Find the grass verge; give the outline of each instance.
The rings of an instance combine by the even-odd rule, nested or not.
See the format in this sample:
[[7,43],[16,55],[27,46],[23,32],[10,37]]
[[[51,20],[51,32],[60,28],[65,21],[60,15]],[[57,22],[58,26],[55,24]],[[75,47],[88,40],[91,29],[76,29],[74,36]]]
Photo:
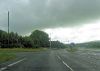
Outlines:
[[0,48],[0,62],[2,62],[12,60],[16,58],[16,53],[19,52],[34,52],[47,50],[47,48]]
[[5,52],[0,52],[0,62],[2,62],[12,60],[16,58],[16,55],[12,53],[6,53],[8,52],[3,53]]
[[73,53],[74,52],[78,51],[78,48],[67,48],[66,50],[69,52]]
[[0,52],[31,52],[40,51],[47,50],[47,48],[3,48],[5,49],[0,49]]

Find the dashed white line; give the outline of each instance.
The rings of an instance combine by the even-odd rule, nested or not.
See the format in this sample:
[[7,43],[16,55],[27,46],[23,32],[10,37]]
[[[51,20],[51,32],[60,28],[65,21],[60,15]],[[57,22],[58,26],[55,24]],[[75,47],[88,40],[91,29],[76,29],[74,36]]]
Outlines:
[[68,67],[71,71],[74,71],[68,64],[63,61],[63,64]]
[[57,56],[67,68],[68,68],[72,71],[74,71],[69,65],[62,60],[60,56]]
[[60,59],[61,60],[60,56],[56,56]]
[[8,66],[9,67],[10,67],[21,62],[25,60],[25,59],[26,58],[22,59],[16,62],[10,64],[5,67],[1,68],[0,67],[0,71],[6,70]]

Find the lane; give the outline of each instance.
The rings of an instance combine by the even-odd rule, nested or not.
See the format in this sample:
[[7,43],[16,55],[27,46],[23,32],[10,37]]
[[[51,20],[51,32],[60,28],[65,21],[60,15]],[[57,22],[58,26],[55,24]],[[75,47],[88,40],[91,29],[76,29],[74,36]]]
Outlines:
[[59,59],[56,51],[51,51],[50,56],[52,58],[49,58],[49,64],[51,67],[49,71],[70,71],[70,69],[63,64],[62,60]]
[[57,54],[57,52],[55,51],[47,51],[43,52],[39,52],[33,53],[32,52],[26,53],[23,54],[22,52],[21,55],[22,55],[27,59],[25,60],[24,61],[10,67],[9,67],[5,70],[3,71],[70,71],[70,69],[66,67],[60,59],[58,59]]
[[75,71],[65,62],[64,62],[60,56],[57,56],[59,60],[61,60],[64,65],[68,68],[71,70],[69,71]]
[[[88,54],[89,52],[86,53],[86,52],[83,53],[83,52],[80,51],[80,52],[70,53],[65,50],[60,50],[60,51],[57,51],[58,54],[59,56],[65,63],[67,63],[74,71],[100,71],[100,59],[98,59],[99,58],[99,56],[98,57],[96,57],[93,55]],[[85,55],[84,54],[85,53]],[[92,53],[91,54],[92,54]],[[98,60],[97,59],[98,59]]]
[[[11,63],[6,65],[6,66],[9,65],[11,65],[6,68],[4,65],[3,71],[100,71],[100,57],[99,57],[100,55],[98,55],[100,53],[90,52],[89,51],[87,52],[79,51],[74,53],[70,53],[68,52],[64,49],[65,50],[50,50],[43,52],[26,52],[18,53],[17,55],[20,57],[25,58],[25,60],[21,62],[17,60],[18,64],[12,62],[12,65]],[[96,55],[95,55],[91,53],[95,53]]]

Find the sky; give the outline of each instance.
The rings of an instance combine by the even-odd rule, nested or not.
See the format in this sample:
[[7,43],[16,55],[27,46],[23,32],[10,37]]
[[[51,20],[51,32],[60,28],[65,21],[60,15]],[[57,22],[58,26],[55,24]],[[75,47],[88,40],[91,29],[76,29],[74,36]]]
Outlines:
[[94,41],[100,40],[100,32],[99,34],[100,30],[100,20],[96,20],[98,21],[93,21],[88,24],[84,24],[80,26],[76,26],[65,28],[66,27],[61,28],[63,27],[58,28],[48,29],[43,30],[48,33],[51,38],[51,40],[56,40],[54,41],[59,40],[64,43],[73,43],[71,42],[77,43],[81,43],[85,42]]
[[27,35],[31,33],[33,31],[37,29],[42,30],[48,33],[52,40],[58,40],[65,43],[68,42],[75,42],[77,43],[91,41],[96,40],[100,40],[100,33],[99,35],[100,29],[100,0],[0,0],[0,29],[3,30],[7,31],[7,11],[11,12],[10,13],[10,31],[16,32],[20,34],[21,35]]

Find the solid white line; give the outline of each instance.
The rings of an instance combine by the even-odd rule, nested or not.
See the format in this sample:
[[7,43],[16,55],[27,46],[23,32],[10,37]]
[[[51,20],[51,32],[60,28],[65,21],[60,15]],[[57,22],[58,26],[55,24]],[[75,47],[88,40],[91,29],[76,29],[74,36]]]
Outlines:
[[6,67],[4,67],[0,69],[0,71],[2,71],[8,68]]
[[25,58],[18,61],[8,65],[10,67],[14,65],[23,61],[24,60],[25,60]]
[[71,71],[74,71],[68,64],[63,61],[62,61],[64,65],[68,67]]
[[25,59],[26,58],[22,59],[13,63],[10,64],[5,67],[1,68],[0,67],[0,71],[6,70],[8,66],[9,67],[10,67],[21,62],[25,60]]

